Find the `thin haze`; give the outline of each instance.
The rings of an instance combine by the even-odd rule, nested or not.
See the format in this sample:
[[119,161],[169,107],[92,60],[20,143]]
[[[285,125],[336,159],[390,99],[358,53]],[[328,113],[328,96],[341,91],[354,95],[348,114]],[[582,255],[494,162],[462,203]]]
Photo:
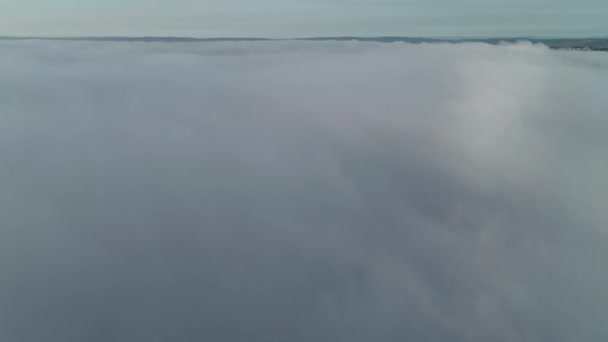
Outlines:
[[375,0],[226,0],[222,1],[202,0],[121,0],[56,0],[3,0],[0,4],[0,35],[41,36],[132,36],[259,37],[299,37],[349,35],[452,36],[587,36],[608,35],[608,2],[604,0]]
[[44,342],[356,341],[545,342],[608,341],[608,213],[608,135],[607,98],[608,54],[555,51],[528,44],[497,46],[481,44],[387,44],[352,42],[288,42],[164,44],[100,42],[0,41],[0,341]]

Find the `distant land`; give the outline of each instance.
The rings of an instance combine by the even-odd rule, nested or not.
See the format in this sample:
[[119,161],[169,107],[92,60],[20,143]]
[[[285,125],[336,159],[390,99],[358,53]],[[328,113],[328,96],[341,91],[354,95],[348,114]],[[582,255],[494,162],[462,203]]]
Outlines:
[[608,37],[594,38],[540,38],[518,37],[492,38],[423,38],[392,36],[370,37],[343,36],[337,37],[320,37],[276,39],[266,38],[202,38],[180,37],[114,37],[110,36],[106,37],[22,37],[0,36],[0,41],[14,40],[42,40],[65,41],[105,41],[128,42],[156,42],[179,43],[212,42],[249,41],[354,41],[375,42],[392,43],[397,42],[418,43],[449,43],[474,42],[491,44],[514,43],[524,41],[536,44],[543,44],[553,49],[568,50],[608,51]]

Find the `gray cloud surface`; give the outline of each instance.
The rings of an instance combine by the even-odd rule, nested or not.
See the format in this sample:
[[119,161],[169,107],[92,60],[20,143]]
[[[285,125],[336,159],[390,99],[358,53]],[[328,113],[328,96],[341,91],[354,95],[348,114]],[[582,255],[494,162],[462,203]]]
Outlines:
[[0,213],[0,340],[12,341],[588,341],[608,339],[607,213],[608,133],[608,56],[601,53],[563,52],[523,43],[505,46],[477,44],[399,44],[315,42],[234,42],[190,44],[20,41],[0,43]]

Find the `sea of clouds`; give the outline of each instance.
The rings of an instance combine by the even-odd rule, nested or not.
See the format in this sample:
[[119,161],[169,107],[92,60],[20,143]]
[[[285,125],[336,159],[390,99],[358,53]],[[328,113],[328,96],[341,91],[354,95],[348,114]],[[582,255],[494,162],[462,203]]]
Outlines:
[[554,51],[540,45],[427,44],[340,42],[268,42],[166,43],[31,41],[0,41],[0,340],[13,342],[320,341],[608,341],[608,53]]

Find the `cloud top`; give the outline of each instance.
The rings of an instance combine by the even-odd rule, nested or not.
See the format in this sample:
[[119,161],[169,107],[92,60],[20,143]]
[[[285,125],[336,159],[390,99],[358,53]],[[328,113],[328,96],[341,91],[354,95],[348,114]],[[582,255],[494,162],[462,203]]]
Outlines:
[[603,205],[608,201],[607,104],[608,58],[606,54],[553,51],[541,45],[425,44],[342,42],[236,42],[181,44],[152,43],[4,41],[0,43],[0,176],[1,228],[0,338],[7,341],[374,341],[589,341],[606,339],[608,219]]

